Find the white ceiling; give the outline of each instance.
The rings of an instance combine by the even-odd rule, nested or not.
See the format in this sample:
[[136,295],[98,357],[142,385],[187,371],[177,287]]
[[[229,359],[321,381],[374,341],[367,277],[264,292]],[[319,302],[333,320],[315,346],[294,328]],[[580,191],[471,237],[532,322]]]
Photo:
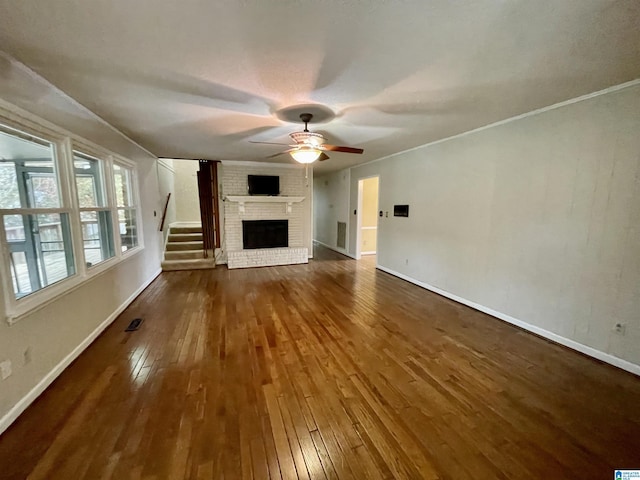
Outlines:
[[364,156],[332,153],[329,161],[316,164],[316,170],[327,171],[368,161],[640,77],[640,1],[634,0],[235,0],[55,0],[0,0],[0,47],[158,156],[257,161],[280,150],[278,146],[249,144],[249,140],[288,142],[287,134],[301,126],[281,121],[275,112],[298,104],[320,104],[332,110],[336,118],[314,128],[326,134],[329,143],[365,148]]

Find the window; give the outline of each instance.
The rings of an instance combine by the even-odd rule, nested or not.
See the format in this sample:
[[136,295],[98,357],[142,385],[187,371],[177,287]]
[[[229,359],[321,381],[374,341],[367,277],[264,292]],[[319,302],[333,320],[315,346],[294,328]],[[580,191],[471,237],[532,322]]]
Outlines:
[[122,253],[138,245],[137,224],[137,212],[132,169],[126,167],[115,162],[113,166],[118,221],[121,247]]
[[104,161],[79,152],[74,152],[74,170],[81,226],[84,255],[87,268],[95,265],[115,256],[112,215],[106,193],[104,170]]
[[76,271],[71,237],[70,210],[62,205],[54,144],[50,142],[4,126],[0,126],[0,214],[4,231],[4,240],[8,246],[9,268],[15,298],[18,299],[74,275]]
[[4,298],[6,320],[12,323],[93,276],[115,265],[133,250],[141,248],[142,241],[137,222],[139,210],[135,169],[124,158],[114,159],[110,153],[88,142],[70,138],[55,127],[41,125],[37,119],[8,120],[18,116],[0,106],[0,293]]

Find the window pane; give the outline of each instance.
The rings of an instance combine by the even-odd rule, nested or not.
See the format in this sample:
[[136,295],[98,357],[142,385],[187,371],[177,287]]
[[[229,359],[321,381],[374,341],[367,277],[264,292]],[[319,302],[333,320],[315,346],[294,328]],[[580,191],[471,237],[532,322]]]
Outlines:
[[136,217],[136,209],[118,209],[119,231],[121,239],[121,247],[123,252],[124,252],[138,245]]
[[52,144],[6,127],[0,126],[0,209],[25,208],[55,208],[60,206],[60,201],[57,177],[54,168],[54,150]]
[[59,206],[59,202],[56,179],[53,174],[27,173],[26,175],[29,198],[29,206],[35,208],[55,208]]
[[114,164],[114,181],[115,185],[117,206],[122,207],[133,206],[133,200],[132,179],[131,170],[116,164]]
[[26,257],[24,252],[18,252],[10,252],[10,264],[13,288],[17,298],[25,295],[31,292],[31,288],[28,276],[20,274],[20,272],[24,271],[26,267]]
[[22,215],[8,215],[4,217],[4,224],[6,236],[8,242],[17,241],[25,241],[24,225]]
[[101,206],[97,201],[95,180],[90,176],[84,176],[76,175],[76,182],[79,201],[79,206],[82,208]]
[[[22,229],[20,234],[16,234],[14,230],[7,229],[6,238],[10,254],[12,280],[16,299],[29,294],[61,280],[75,274],[75,269],[72,250],[69,220],[69,214],[56,214],[21,215]],[[5,226],[9,224],[17,224],[16,215],[10,215],[3,218]]]
[[0,159],[0,208],[7,209],[20,208],[20,197],[18,187],[15,164],[13,162]]
[[102,161],[74,151],[74,165],[79,205],[82,208],[95,207],[102,207],[106,206],[106,199],[104,193],[104,185],[102,173]]
[[107,211],[95,211],[91,212],[83,211],[81,216],[83,239],[83,244],[87,268],[95,265],[114,256],[115,252],[113,241],[113,229],[111,217],[111,213]]

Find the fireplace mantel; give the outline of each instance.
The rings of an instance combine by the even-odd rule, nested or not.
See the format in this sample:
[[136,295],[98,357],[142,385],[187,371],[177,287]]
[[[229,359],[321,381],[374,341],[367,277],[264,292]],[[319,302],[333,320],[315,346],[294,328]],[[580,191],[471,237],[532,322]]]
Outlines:
[[286,212],[291,214],[292,204],[301,202],[306,198],[302,196],[245,196],[227,195],[224,199],[225,201],[236,202],[239,204],[239,213],[245,213],[245,203],[282,203],[286,204]]

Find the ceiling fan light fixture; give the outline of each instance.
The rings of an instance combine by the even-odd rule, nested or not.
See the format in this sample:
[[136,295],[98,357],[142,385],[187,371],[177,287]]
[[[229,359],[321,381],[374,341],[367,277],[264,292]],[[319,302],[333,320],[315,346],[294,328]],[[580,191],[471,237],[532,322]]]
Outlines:
[[[310,113],[301,113],[300,118],[305,125],[304,131],[298,132],[294,132],[289,135],[295,144],[289,144],[289,149],[268,157],[270,158],[289,153],[293,159],[302,164],[310,164],[318,160],[328,160],[329,156],[324,152],[326,151],[361,154],[365,151],[361,148],[331,145],[325,143],[325,137],[320,133],[308,131],[308,124],[314,116]],[[251,142],[256,143],[275,144],[272,142]]]
[[314,148],[306,148],[302,147],[291,152],[290,153],[293,158],[298,162],[303,164],[307,164],[312,163],[317,160],[322,152],[321,150]]

